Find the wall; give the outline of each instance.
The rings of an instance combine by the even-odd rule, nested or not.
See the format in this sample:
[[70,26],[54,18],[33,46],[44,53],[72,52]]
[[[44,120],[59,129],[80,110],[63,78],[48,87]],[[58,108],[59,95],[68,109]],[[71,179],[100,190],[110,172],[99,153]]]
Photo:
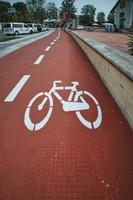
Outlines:
[[95,41],[91,39],[84,36],[83,35],[73,31],[71,34],[77,42],[93,64],[95,68],[99,74],[107,88],[108,88],[114,99],[117,104],[121,110],[123,114],[127,120],[132,129],[133,129],[133,57],[127,54],[125,54],[106,45]]

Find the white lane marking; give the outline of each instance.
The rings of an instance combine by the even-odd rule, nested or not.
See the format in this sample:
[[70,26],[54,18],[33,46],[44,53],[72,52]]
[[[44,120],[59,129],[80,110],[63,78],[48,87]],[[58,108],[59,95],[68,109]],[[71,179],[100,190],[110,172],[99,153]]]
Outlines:
[[56,42],[60,37],[60,32],[59,30],[58,35],[54,41]]
[[51,47],[52,46],[48,46],[45,50],[45,51],[49,51]]
[[34,64],[39,64],[42,60],[44,57],[44,55],[40,55],[38,59],[36,60]]
[[51,42],[51,45],[54,45],[54,42]]
[[13,102],[16,97],[24,85],[28,80],[30,76],[31,75],[24,75],[17,84],[12,90],[9,94],[4,100],[4,102]]

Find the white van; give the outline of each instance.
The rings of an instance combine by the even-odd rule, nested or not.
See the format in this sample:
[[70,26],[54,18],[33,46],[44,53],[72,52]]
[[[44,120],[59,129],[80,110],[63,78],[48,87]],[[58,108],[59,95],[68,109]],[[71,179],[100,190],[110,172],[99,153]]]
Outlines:
[[32,33],[32,30],[31,29],[27,24],[18,22],[10,22],[8,23],[4,23],[4,34],[9,35],[14,35],[25,34]]
[[33,23],[27,23],[28,25],[31,29],[31,33],[36,33],[37,31],[37,24]]

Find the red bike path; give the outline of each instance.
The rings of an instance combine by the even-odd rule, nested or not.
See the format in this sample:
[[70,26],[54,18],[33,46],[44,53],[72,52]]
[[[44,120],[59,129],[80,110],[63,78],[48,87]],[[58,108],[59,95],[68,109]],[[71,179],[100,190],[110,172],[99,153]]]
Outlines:
[[[56,31],[49,36],[24,47],[2,58],[0,62],[0,200],[91,200],[133,200],[133,133],[110,94],[92,65],[70,35],[62,31],[60,32],[60,36],[47,52],[45,50],[59,35],[59,31]],[[24,123],[24,115],[27,107],[32,98],[37,94],[41,92],[47,92],[51,89],[52,85],[55,80],[63,80],[57,85],[66,87],[72,85],[71,82],[75,81],[79,82],[78,91],[83,90],[90,92],[98,101],[102,111],[102,121],[99,127],[95,129],[90,129],[84,126],[77,117],[75,112],[64,112],[62,105],[57,98],[53,95],[53,99],[54,103],[52,115],[46,125],[41,129],[37,131],[32,131],[28,130]],[[13,102],[4,102],[4,100],[24,75],[30,75],[30,77]],[[97,115],[96,108],[93,102],[87,96],[86,100],[90,106],[90,110],[81,111],[83,115],[88,120],[94,121]],[[41,121],[45,114],[46,110],[38,111],[37,107],[41,98],[33,106],[31,110],[32,120],[36,122]],[[69,94],[66,90],[60,92],[63,99],[67,99]],[[44,59],[37,65],[34,64],[38,57],[44,54]]]

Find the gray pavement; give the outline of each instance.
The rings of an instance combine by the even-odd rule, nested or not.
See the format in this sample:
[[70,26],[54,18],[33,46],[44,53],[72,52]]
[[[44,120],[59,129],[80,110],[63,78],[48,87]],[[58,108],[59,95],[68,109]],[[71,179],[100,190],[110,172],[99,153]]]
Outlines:
[[3,56],[7,55],[12,52],[15,51],[15,50],[20,48],[35,41],[48,36],[49,35],[53,32],[54,32],[54,29],[50,29],[50,30],[43,32],[30,35],[22,35],[21,38],[16,38],[18,39],[2,42],[0,42],[0,58],[5,57]]

